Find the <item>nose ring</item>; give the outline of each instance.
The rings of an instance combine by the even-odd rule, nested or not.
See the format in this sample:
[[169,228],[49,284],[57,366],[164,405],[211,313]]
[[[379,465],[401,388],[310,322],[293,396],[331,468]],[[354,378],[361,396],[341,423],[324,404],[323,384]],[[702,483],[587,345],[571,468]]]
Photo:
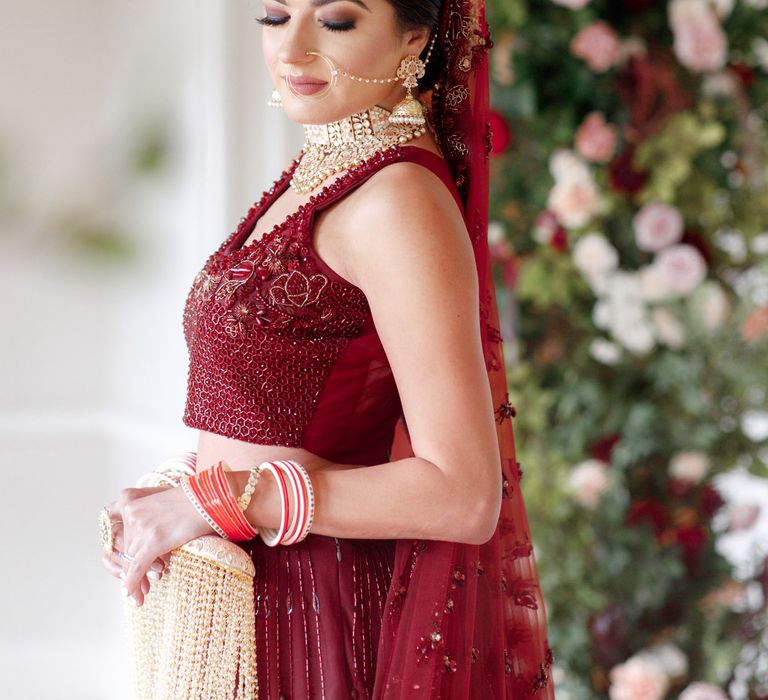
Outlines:
[[298,97],[305,100],[318,100],[328,95],[335,86],[337,80],[338,70],[333,61],[328,57],[321,53],[314,51],[306,51],[305,55],[315,55],[322,59],[328,66],[330,73],[330,79],[325,89],[311,95],[304,95],[299,93],[294,89],[291,81],[287,79],[288,86],[292,93]]

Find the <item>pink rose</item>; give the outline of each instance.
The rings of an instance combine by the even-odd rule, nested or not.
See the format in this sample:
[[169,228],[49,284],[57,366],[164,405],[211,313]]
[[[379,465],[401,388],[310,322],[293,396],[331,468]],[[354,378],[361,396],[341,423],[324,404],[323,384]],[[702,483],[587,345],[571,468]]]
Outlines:
[[699,0],[671,0],[668,11],[669,23],[673,31],[674,39],[674,51],[681,63],[690,70],[698,72],[714,70],[724,67],[727,57],[727,38],[710,3]]
[[620,48],[619,35],[605,22],[598,20],[586,26],[573,37],[570,46],[571,51],[575,56],[583,59],[591,69],[597,72],[604,72],[616,63],[620,54]]
[[700,483],[704,479],[710,468],[710,460],[707,454],[696,450],[678,452],[673,455],[670,461],[668,469],[670,476],[696,484]]
[[569,484],[574,500],[581,505],[591,510],[596,509],[602,495],[608,488],[608,479],[607,464],[601,460],[589,459],[580,463],[573,468],[569,476]]
[[682,295],[689,294],[705,277],[707,268],[705,260],[699,251],[692,246],[685,244],[677,244],[665,248],[657,253],[654,265],[658,270],[664,283],[672,292]]
[[617,131],[614,126],[606,123],[604,116],[601,112],[596,111],[589,113],[579,128],[576,135],[575,146],[580,155],[586,159],[597,162],[607,162],[614,153],[617,140]]
[[550,192],[546,206],[557,215],[559,221],[566,227],[575,228],[587,224],[597,210],[599,202],[599,196],[597,188],[592,180],[588,180],[581,182],[570,180],[557,182]]
[[679,700],[728,700],[728,697],[722,689],[710,684],[702,682],[694,682],[686,687],[679,696]]
[[768,333],[768,306],[754,308],[747,316],[743,322],[741,328],[741,333],[744,339],[748,342],[754,342],[758,340]]
[[643,206],[634,216],[632,221],[635,234],[636,244],[640,250],[655,252],[681,240],[683,233],[683,218],[678,209],[670,205],[660,202],[652,202]]
[[609,691],[610,700],[662,700],[666,693],[669,686],[669,680],[666,673],[653,658],[639,654],[628,659],[623,663],[613,667],[609,673],[611,684]]
[[589,4],[590,0],[552,0],[555,4],[559,5],[575,10],[580,9],[584,7]]

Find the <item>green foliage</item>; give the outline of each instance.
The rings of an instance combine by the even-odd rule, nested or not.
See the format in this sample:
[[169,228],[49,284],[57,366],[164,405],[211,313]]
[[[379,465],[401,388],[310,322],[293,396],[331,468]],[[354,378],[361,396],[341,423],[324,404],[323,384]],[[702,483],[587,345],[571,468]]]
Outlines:
[[[711,76],[685,68],[675,54],[666,3],[649,3],[646,10],[627,11],[623,3],[595,0],[575,11],[550,1],[499,0],[487,8],[495,45],[491,53],[493,107],[507,120],[513,137],[509,149],[492,157],[491,217],[504,224],[512,254],[495,262],[497,285],[504,286],[506,265],[515,262],[515,287],[500,296],[500,315],[511,322],[517,338],[505,342],[510,399],[517,409],[514,425],[524,491],[535,542],[556,664],[565,672],[557,690],[572,700],[608,698],[611,667],[665,639],[679,647],[689,663],[688,674],[671,685],[668,698],[677,697],[688,682],[707,681],[725,689],[733,678],[753,611],[729,607],[722,597],[727,587],[742,585],[714,544],[718,535],[704,502],[717,496],[711,479],[739,465],[767,478],[766,440],[748,435],[745,417],[768,410],[765,369],[768,365],[768,327],[761,331],[758,306],[767,304],[768,140],[768,66],[760,67],[754,41],[768,34],[768,16],[738,2],[722,20],[733,68]],[[675,208],[685,224],[681,244],[701,251],[709,286],[653,298],[644,287],[637,324],[652,324],[651,349],[641,352],[624,343],[615,318],[598,326],[597,304],[609,295],[583,272],[573,252],[589,234],[600,233],[617,255],[617,269],[632,275],[655,263],[655,254],[637,246],[634,217],[646,205],[658,201]],[[555,182],[551,157],[560,148],[576,153],[577,130],[591,112],[598,112],[616,129],[617,143],[609,160],[585,162],[600,198],[586,225],[567,227],[557,215],[556,234],[538,219],[547,209]],[[574,35],[598,19],[613,28],[622,43],[640,48],[635,63],[620,59],[608,70],[598,73],[571,52]],[[606,485],[595,507],[585,505],[572,481],[577,465],[598,457],[605,462]],[[703,454],[709,465],[702,481],[678,493],[669,468],[681,453]],[[610,643],[599,632],[610,610],[626,622],[623,631],[612,621]],[[608,343],[617,353],[613,360],[595,353],[595,342]],[[673,324],[673,336],[664,335],[663,320]]]

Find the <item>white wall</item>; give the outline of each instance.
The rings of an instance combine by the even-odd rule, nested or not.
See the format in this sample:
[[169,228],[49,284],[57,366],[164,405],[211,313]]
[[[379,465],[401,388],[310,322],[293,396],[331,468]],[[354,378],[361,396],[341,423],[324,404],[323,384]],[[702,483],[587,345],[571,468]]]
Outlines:
[[[100,507],[171,452],[195,447],[195,433],[181,424],[188,366],[180,322],[184,299],[194,276],[207,256],[287,164],[300,145],[300,129],[264,103],[272,89],[261,63],[256,3],[246,0],[134,0],[128,3],[117,0],[0,0],[0,159],[11,167],[4,191],[12,205],[0,210],[0,461],[4,483],[0,488],[0,545],[4,557],[0,603],[0,695],[6,700],[115,700],[131,697],[119,584],[101,568],[97,520]],[[59,222],[71,212],[86,212],[91,219],[120,222],[143,253],[133,264],[97,262],[72,252]],[[156,120],[171,127],[173,156],[167,170],[139,181],[126,177],[126,159],[140,130]]]

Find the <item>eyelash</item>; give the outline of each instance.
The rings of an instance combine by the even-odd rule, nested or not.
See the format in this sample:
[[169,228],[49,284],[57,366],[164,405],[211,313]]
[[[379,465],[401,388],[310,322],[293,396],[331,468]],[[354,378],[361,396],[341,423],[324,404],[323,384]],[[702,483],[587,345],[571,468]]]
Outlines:
[[[340,23],[330,23],[321,21],[321,25],[330,31],[347,31],[354,28],[354,22]],[[287,17],[276,18],[274,17],[266,16],[261,18],[256,18],[256,21],[263,26],[281,26],[287,21]]]

